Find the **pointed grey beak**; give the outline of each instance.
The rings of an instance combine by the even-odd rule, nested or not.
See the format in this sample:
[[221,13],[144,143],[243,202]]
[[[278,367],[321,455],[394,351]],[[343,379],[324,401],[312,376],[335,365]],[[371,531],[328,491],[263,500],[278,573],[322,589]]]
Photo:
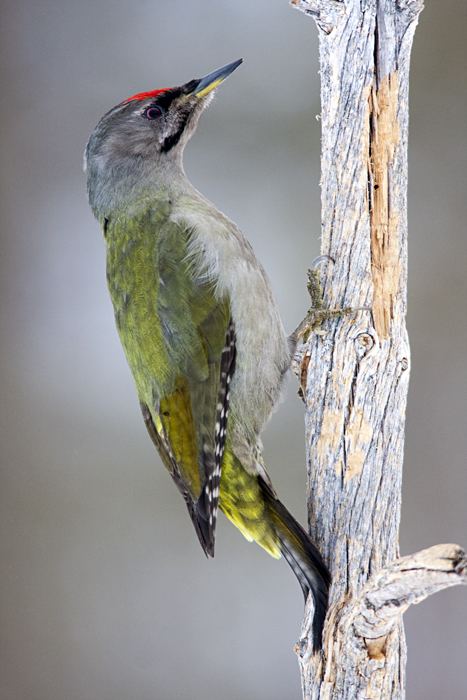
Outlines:
[[192,94],[198,97],[203,97],[208,94],[222,82],[243,62],[243,59],[239,59],[218,69],[207,75],[199,80],[195,88],[192,92]]

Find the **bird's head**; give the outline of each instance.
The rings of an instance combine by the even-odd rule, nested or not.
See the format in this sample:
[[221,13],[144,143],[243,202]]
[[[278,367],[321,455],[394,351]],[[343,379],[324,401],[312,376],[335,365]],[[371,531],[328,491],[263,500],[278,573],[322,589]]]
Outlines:
[[215,89],[243,62],[239,59],[199,79],[194,79],[178,87],[159,89],[135,94],[114,107],[103,116],[92,133],[85,150],[85,166],[88,178],[88,192],[91,205],[95,212],[102,215],[102,209],[112,207],[114,198],[124,194],[124,189],[130,190],[155,171],[164,172],[164,165],[169,173],[171,164],[180,165],[184,147],[196,128],[200,115],[211,100]]

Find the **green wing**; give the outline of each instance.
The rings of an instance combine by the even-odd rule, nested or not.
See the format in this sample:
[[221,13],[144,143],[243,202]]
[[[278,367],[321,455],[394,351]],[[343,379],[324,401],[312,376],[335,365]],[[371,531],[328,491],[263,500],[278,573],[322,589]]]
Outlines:
[[201,543],[207,555],[213,555],[222,458],[226,436],[228,407],[228,385],[235,366],[235,333],[231,321],[229,299],[217,299],[212,284],[196,273],[195,266],[187,253],[191,232],[153,209],[137,220],[121,221],[116,227],[107,227],[109,286],[116,313],[117,324],[126,355],[135,379],[146,425],[163,460],[184,497]]
[[196,528],[206,554],[213,555],[222,458],[226,435],[228,408],[228,383],[234,371],[235,355],[235,333],[230,317],[230,307],[227,299],[220,301],[215,295],[213,285],[196,276],[193,263],[187,257],[190,232],[172,223],[161,237],[159,249],[159,270],[160,284],[158,302],[158,314],[169,351],[179,370],[174,391],[161,397],[159,415],[163,430],[183,480],[196,500]]

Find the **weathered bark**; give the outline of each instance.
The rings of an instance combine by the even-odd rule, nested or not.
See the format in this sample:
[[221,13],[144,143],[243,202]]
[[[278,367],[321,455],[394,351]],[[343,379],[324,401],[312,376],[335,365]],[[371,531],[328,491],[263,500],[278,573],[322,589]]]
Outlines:
[[325,306],[369,309],[324,322],[320,334],[313,334],[297,351],[296,366],[306,405],[306,436],[308,483],[308,509],[311,534],[319,544],[334,577],[321,657],[311,653],[310,625],[313,610],[307,607],[298,648],[304,698],[343,700],[362,698],[395,699],[404,697],[406,650],[401,615],[407,607],[442,587],[467,582],[465,554],[455,545],[442,545],[399,560],[398,532],[399,528],[405,415],[410,363],[409,346],[405,323],[407,278],[407,221],[406,217],[409,60],[413,36],[423,0],[292,0],[292,4],[314,17],[319,27],[322,113],[322,253],[331,257],[322,278]]

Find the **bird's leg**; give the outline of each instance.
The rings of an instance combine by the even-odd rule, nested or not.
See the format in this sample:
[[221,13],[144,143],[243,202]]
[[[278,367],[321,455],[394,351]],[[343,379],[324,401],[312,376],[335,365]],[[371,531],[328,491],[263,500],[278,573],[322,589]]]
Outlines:
[[360,310],[370,310],[366,307],[358,307],[326,308],[323,301],[322,290],[318,265],[325,259],[330,260],[334,262],[330,256],[324,255],[314,259],[311,267],[308,271],[307,289],[311,300],[311,306],[308,311],[305,318],[290,336],[291,339],[295,344],[302,340],[306,342],[311,332],[322,336],[325,332],[319,328],[323,322],[330,319],[340,317],[354,313]]

